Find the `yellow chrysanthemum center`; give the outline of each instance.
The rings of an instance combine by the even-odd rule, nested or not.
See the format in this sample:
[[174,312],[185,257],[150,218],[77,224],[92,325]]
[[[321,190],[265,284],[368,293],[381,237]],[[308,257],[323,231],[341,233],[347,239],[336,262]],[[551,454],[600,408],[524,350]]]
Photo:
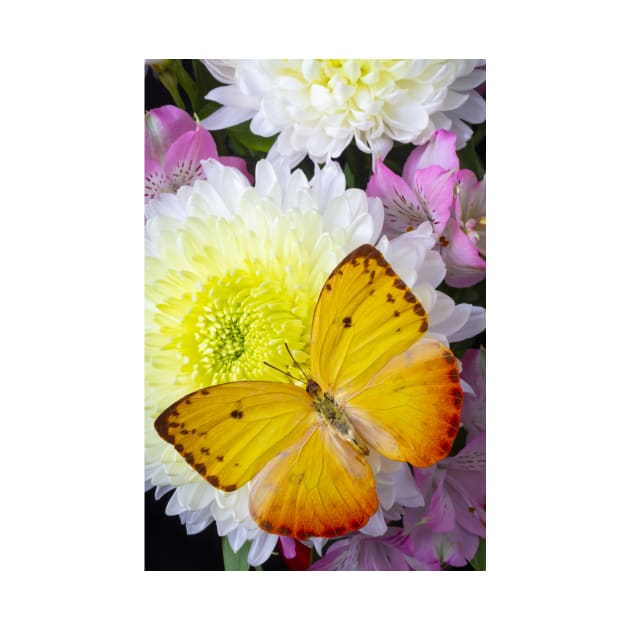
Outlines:
[[319,59],[301,65],[299,73],[309,86],[311,106],[327,111],[331,116],[335,110],[353,112],[359,124],[360,113],[373,114],[380,110],[384,99],[397,90],[403,89],[397,83],[405,79],[407,70],[410,63],[408,60],[371,60],[349,59]]
[[318,59],[321,74],[334,82],[342,80],[348,84],[374,84],[379,81],[388,80],[401,75],[401,71],[409,65],[409,61],[399,60],[372,60],[350,59]]
[[200,386],[241,379],[262,377],[267,371],[264,361],[269,362],[279,347],[284,352],[283,345],[285,341],[296,350],[303,349],[305,341],[307,305],[302,303],[307,297],[295,291],[288,292],[282,282],[262,278],[259,270],[250,268],[233,270],[220,277],[209,276],[201,290],[187,297],[177,341],[182,358],[182,372],[188,373],[191,379]]
[[[178,383],[188,383],[191,389],[236,380],[263,378],[277,379],[278,375],[265,365],[265,361],[279,367],[287,364],[288,358],[284,343],[304,358],[303,350],[307,349],[312,310],[316,297],[312,292],[290,286],[280,278],[264,277],[269,270],[245,260],[244,268],[230,270],[221,276],[209,275],[192,291],[176,292],[157,305],[153,320],[159,331],[156,340],[160,347],[151,349],[154,367],[168,369]],[[167,284],[174,285],[178,273],[170,271]]]

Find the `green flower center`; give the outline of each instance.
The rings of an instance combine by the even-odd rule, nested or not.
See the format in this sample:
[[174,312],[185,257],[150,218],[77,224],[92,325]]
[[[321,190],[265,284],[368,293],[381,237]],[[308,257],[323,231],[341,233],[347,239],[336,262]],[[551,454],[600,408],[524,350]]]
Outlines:
[[[163,348],[174,350],[177,356],[176,363],[179,367],[180,378],[201,387],[230,381],[263,378],[277,381],[278,375],[265,362],[283,369],[288,368],[288,357],[283,343],[288,344],[292,351],[300,351],[307,348],[314,297],[305,295],[303,291],[289,286],[280,279],[265,279],[264,270],[251,268],[234,270],[220,277],[210,276],[196,292],[187,293],[158,306],[161,327],[161,333],[172,340]],[[180,324],[173,327],[173,314]]]

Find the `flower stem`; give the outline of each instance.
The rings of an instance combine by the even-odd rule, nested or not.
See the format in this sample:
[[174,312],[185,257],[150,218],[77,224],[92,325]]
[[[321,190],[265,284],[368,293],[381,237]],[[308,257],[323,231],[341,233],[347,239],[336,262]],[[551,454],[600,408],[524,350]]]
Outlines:
[[151,66],[156,73],[159,79],[171,96],[176,106],[184,110],[188,109],[182,99],[177,88],[178,84],[178,80],[176,67],[179,60],[164,60],[158,63],[151,64]]
[[231,547],[227,536],[222,536],[222,548],[225,571],[249,571],[248,555],[251,544],[250,541],[245,542],[238,552],[234,552]]
[[193,80],[185,69],[181,61],[179,59],[177,63],[174,67],[174,72],[179,83],[186,93],[192,105],[193,110],[195,109],[198,97],[196,85]]

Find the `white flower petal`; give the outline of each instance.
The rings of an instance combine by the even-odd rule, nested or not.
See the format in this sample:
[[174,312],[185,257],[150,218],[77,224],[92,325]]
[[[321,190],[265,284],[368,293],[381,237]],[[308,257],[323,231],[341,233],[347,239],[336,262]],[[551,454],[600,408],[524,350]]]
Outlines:
[[251,130],[254,134],[265,137],[270,137],[278,132],[277,126],[270,121],[268,116],[265,115],[262,110],[253,115],[250,127]]
[[468,94],[462,94],[451,90],[446,97],[442,103],[441,106],[442,111],[446,111],[455,110],[460,107],[466,102],[468,98]]
[[483,122],[485,119],[485,101],[481,95],[476,92],[471,92],[468,96],[468,98],[454,113],[460,118],[470,123],[477,124]]
[[384,519],[382,509],[379,507],[376,512],[372,516],[364,527],[363,527],[358,531],[370,536],[382,536],[387,530],[387,525]]
[[345,192],[346,184],[345,176],[339,164],[331,161],[321,168],[316,164],[314,166],[314,175],[311,181],[312,190],[315,196],[316,202],[320,208],[325,208],[335,199],[339,197]]
[[477,306],[471,306],[467,319],[460,329],[455,331],[449,335],[449,341],[454,342],[474,337],[485,329],[486,325],[486,314],[484,308]]
[[247,532],[246,528],[242,527],[236,527],[231,531],[227,534],[228,540],[233,551],[234,551],[236,554],[247,540]]
[[463,121],[456,117],[456,112],[453,112],[453,116],[451,123],[450,131],[457,135],[456,145],[456,149],[458,150],[464,147],[468,141],[472,136],[472,131]]
[[295,150],[289,145],[285,146],[284,143],[288,140],[290,144],[290,137],[286,135],[280,134],[270,149],[267,155],[267,160],[274,163],[278,163],[278,162],[286,164],[291,168],[293,168],[299,164],[306,156],[306,151]]
[[433,331],[442,334],[451,340],[461,330],[468,320],[471,313],[472,306],[469,304],[460,304],[454,305],[451,299],[452,310],[451,308],[447,317],[443,317],[440,321],[432,326]]
[[455,80],[451,86],[453,90],[460,92],[469,91],[481,84],[486,80],[486,71],[479,68],[473,70],[468,74],[460,77]]
[[206,129],[210,131],[222,129],[237,125],[251,118],[253,114],[252,110],[246,107],[221,107],[206,118],[200,121],[202,126]]
[[326,542],[328,542],[328,539],[318,538],[312,538],[305,542],[309,543],[315,549],[320,557],[323,556],[323,547]]
[[166,507],[165,512],[167,515],[172,516],[177,515],[185,511],[185,506],[181,505],[178,499],[177,490],[171,497]]
[[164,496],[169,492],[174,489],[174,487],[169,485],[165,485],[167,486],[156,487],[155,495],[155,499],[158,500]]
[[181,503],[193,511],[198,511],[208,506],[214,498],[214,493],[209,485],[200,478],[199,482],[188,484],[179,488],[178,493],[178,498]]
[[276,545],[279,536],[263,533],[254,538],[248,556],[248,561],[251,566],[258,566],[264,563],[268,559]]
[[236,60],[218,60],[202,59],[201,61],[215,78],[226,83],[230,83],[235,81]]
[[232,107],[236,109],[242,109],[249,110],[252,114],[258,110],[260,98],[241,94],[238,88],[234,86],[220,86],[212,90],[206,94],[206,99],[214,101],[223,105]]
[[186,512],[179,515],[180,519],[187,517],[185,524],[187,535],[195,535],[206,529],[213,520],[213,515],[210,506],[198,512]]
[[424,505],[424,498],[419,490],[409,467],[407,466],[402,466],[393,474],[393,487],[395,491],[394,500],[398,505],[410,507],[419,507]]

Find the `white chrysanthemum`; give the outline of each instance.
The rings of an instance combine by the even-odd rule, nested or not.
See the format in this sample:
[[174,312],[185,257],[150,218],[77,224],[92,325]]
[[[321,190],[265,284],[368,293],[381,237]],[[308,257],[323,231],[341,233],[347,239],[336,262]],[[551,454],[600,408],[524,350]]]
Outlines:
[[[278,538],[259,529],[248,512],[249,484],[228,494],[214,488],[189,467],[176,450],[156,435],[153,420],[176,399],[202,387],[233,380],[262,378],[276,381],[279,375],[265,366],[263,360],[279,366],[287,363],[283,343],[287,342],[299,360],[307,361],[312,311],[325,277],[346,254],[364,242],[374,243],[382,230],[383,206],[360,190],[345,190],[345,177],[336,163],[327,164],[310,182],[300,170],[290,174],[289,167],[262,161],[256,167],[256,186],[251,186],[239,171],[211,160],[203,163],[206,179],[180,188],[176,195],[165,195],[147,205],[146,276],[146,414],[145,427],[147,488],[155,486],[158,497],[174,489],[166,513],[178,515],[190,534],[199,532],[215,521],[220,535],[226,535],[235,551],[250,539],[249,563],[256,566],[267,560]],[[439,301],[435,288],[446,272],[439,256],[434,260],[433,239],[418,230],[381,244],[411,286],[418,287],[427,293],[429,319]],[[365,528],[374,535],[385,531],[384,513],[396,505],[422,505],[422,498],[413,489],[407,467],[371,453],[370,462],[375,473],[380,508]],[[452,319],[453,307],[440,315],[452,328],[461,329],[461,317]],[[406,249],[412,241],[416,246],[412,253]]]
[[480,68],[483,60],[371,60],[342,59],[338,60],[203,60],[210,72],[226,85],[211,90],[206,98],[224,105],[201,123],[209,130],[221,129],[251,119],[251,131],[262,136],[279,135],[268,157],[285,156],[294,166],[306,155],[321,163],[339,156],[353,139],[362,151],[384,158],[395,142],[421,144],[428,141],[437,128],[447,129],[457,135],[457,147],[461,148],[471,136],[471,130],[463,121],[478,123],[485,120],[485,100],[473,89],[485,80],[485,70]]

